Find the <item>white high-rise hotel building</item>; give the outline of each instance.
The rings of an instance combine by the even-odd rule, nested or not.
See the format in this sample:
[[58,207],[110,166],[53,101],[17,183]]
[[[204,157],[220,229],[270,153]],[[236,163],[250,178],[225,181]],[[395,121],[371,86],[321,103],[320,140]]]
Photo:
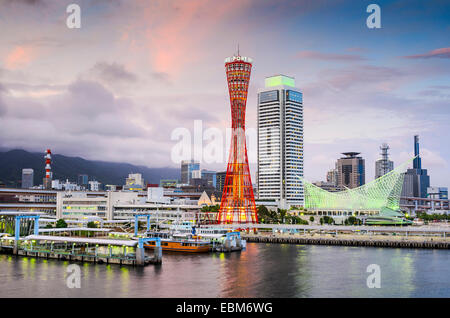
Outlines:
[[295,87],[294,78],[282,75],[265,78],[265,89],[259,91],[258,96],[258,159],[257,184],[259,200],[275,200],[280,208],[287,208],[292,205],[303,206],[304,200],[303,184],[299,177],[303,177],[303,96],[299,89]]

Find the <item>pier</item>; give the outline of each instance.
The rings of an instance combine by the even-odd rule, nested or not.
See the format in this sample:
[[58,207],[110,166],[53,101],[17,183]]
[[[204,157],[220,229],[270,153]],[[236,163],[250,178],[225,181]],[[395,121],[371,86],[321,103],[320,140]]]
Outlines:
[[241,233],[239,232],[228,232],[230,233],[226,233],[225,239],[221,241],[217,241],[211,240],[211,251],[214,252],[227,252],[240,251],[246,248],[246,241],[241,237]]
[[[109,233],[111,229],[81,228],[61,228],[39,229],[39,220],[41,213],[30,213],[18,212],[0,212],[0,252],[23,256],[28,256],[41,258],[87,262],[125,265],[142,266],[150,264],[158,264],[162,263],[161,238],[127,238],[119,239],[103,238]],[[155,241],[154,256],[145,255],[143,244],[149,241]]]
[[[137,266],[144,266],[150,264],[160,264],[162,260],[161,247],[159,238],[141,238],[138,240],[127,240],[99,239],[76,237],[68,237],[44,235],[30,235],[16,242],[14,238],[10,237],[4,237],[0,239],[0,251],[4,253],[49,259],[53,259],[84,262],[89,262],[101,264],[113,264]],[[143,242],[152,240],[156,241],[157,248],[155,248],[154,255],[150,256],[145,255],[143,247]]]
[[266,243],[293,244],[324,245],[330,245],[372,247],[408,248],[450,249],[450,241],[443,239],[430,238],[426,239],[424,238],[420,240],[410,238],[402,237],[398,239],[388,238],[376,238],[365,235],[346,237],[343,234],[341,237],[337,236],[317,237],[304,235],[291,237],[286,235],[255,235],[247,234],[242,236],[247,242]]

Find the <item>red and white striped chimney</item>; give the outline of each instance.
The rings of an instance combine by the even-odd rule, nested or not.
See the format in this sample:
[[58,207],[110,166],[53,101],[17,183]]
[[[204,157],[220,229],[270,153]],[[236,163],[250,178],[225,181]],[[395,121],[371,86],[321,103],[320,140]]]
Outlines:
[[47,148],[46,155],[44,156],[46,165],[45,166],[46,175],[45,177],[46,179],[50,179],[52,178],[51,167],[51,150]]

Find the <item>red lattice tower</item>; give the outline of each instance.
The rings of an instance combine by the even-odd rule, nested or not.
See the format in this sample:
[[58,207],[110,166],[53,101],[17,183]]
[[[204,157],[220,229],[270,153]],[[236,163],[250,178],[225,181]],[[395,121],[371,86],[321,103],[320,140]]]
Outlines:
[[232,136],[227,170],[218,218],[218,223],[257,223],[257,216],[253,190],[248,162],[245,132],[245,116],[247,96],[252,64],[252,60],[247,57],[243,57],[239,55],[225,59],[225,65],[230,98],[232,123]]

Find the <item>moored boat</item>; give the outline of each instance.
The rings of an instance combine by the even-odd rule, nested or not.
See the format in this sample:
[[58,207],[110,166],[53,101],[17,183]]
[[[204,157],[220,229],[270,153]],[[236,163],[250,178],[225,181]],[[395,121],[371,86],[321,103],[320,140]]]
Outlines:
[[[202,253],[210,251],[210,242],[202,240],[192,239],[179,239],[172,237],[169,233],[163,232],[156,232],[152,233],[147,233],[148,236],[157,237],[161,237],[161,246],[163,251],[181,252],[194,253]],[[156,243],[153,241],[144,244],[144,248],[151,249],[155,247]]]

